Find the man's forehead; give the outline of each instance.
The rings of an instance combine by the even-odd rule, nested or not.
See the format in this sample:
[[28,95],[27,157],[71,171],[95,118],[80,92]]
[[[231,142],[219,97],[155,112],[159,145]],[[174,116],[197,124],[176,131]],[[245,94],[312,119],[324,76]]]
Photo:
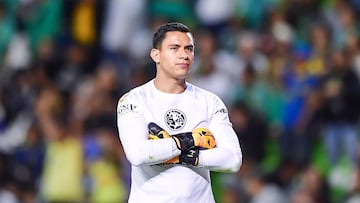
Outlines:
[[162,44],[174,44],[185,45],[185,46],[189,45],[193,45],[194,43],[193,37],[191,33],[187,32],[188,33],[183,32],[173,31],[171,32],[167,32],[163,42],[166,42]]

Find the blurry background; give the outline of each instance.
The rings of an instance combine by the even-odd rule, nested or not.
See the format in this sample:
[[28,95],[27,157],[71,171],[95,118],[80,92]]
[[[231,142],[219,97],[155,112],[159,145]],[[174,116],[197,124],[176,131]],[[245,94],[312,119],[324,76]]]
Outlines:
[[359,137],[360,91],[360,0],[146,0],[0,0],[0,203],[22,202],[95,203],[120,203],[126,201],[129,187],[129,165],[124,156],[116,129],[116,104],[121,95],[130,89],[151,79],[155,73],[155,67],[149,56],[153,32],[158,25],[171,21],[181,21],[191,28],[196,40],[195,61],[189,81],[219,95],[229,108],[229,114],[243,151],[244,162],[239,174],[212,173],[213,189],[218,203],[288,203],[301,203],[360,202]]

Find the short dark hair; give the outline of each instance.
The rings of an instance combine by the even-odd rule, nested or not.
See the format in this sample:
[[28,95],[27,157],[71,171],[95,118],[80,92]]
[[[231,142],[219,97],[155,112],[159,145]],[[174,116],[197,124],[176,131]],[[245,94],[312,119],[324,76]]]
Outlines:
[[179,32],[190,33],[190,32],[189,28],[185,25],[181,23],[177,22],[171,22],[162,25],[158,27],[157,31],[154,33],[153,38],[153,48],[160,48],[161,44],[164,39],[167,32],[177,31]]

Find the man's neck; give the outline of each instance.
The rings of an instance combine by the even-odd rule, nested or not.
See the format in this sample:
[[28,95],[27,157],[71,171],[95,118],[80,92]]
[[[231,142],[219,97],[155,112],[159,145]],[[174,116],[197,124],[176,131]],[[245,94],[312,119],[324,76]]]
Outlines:
[[186,87],[186,83],[185,79],[175,80],[170,80],[172,79],[166,80],[161,79],[157,77],[156,77],[154,81],[154,84],[157,89],[162,92],[174,94],[179,94],[185,91]]

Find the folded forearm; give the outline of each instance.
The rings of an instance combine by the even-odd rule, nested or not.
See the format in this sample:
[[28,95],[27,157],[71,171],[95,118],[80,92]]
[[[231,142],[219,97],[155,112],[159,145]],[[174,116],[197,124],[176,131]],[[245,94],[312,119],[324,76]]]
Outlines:
[[202,150],[200,151],[199,160],[199,167],[204,167],[209,169],[212,170],[228,172],[234,172],[238,171],[242,163],[242,154],[240,150],[231,149],[225,148],[213,148],[215,149]]
[[147,126],[145,126],[141,123],[145,123],[139,118],[132,119],[128,118],[127,122],[118,122],[118,126],[119,134],[127,158],[131,164],[135,165],[139,165],[146,164],[150,165],[163,162],[172,158],[179,155],[181,151],[177,148],[176,144],[172,138],[153,140],[148,140],[148,131]]
[[134,147],[125,147],[125,152],[128,159],[133,165],[139,165],[146,164],[151,165],[161,163],[174,157],[180,155],[180,150],[178,150],[175,143],[173,139],[169,138],[168,139],[154,140],[145,140],[136,144],[132,145]]

